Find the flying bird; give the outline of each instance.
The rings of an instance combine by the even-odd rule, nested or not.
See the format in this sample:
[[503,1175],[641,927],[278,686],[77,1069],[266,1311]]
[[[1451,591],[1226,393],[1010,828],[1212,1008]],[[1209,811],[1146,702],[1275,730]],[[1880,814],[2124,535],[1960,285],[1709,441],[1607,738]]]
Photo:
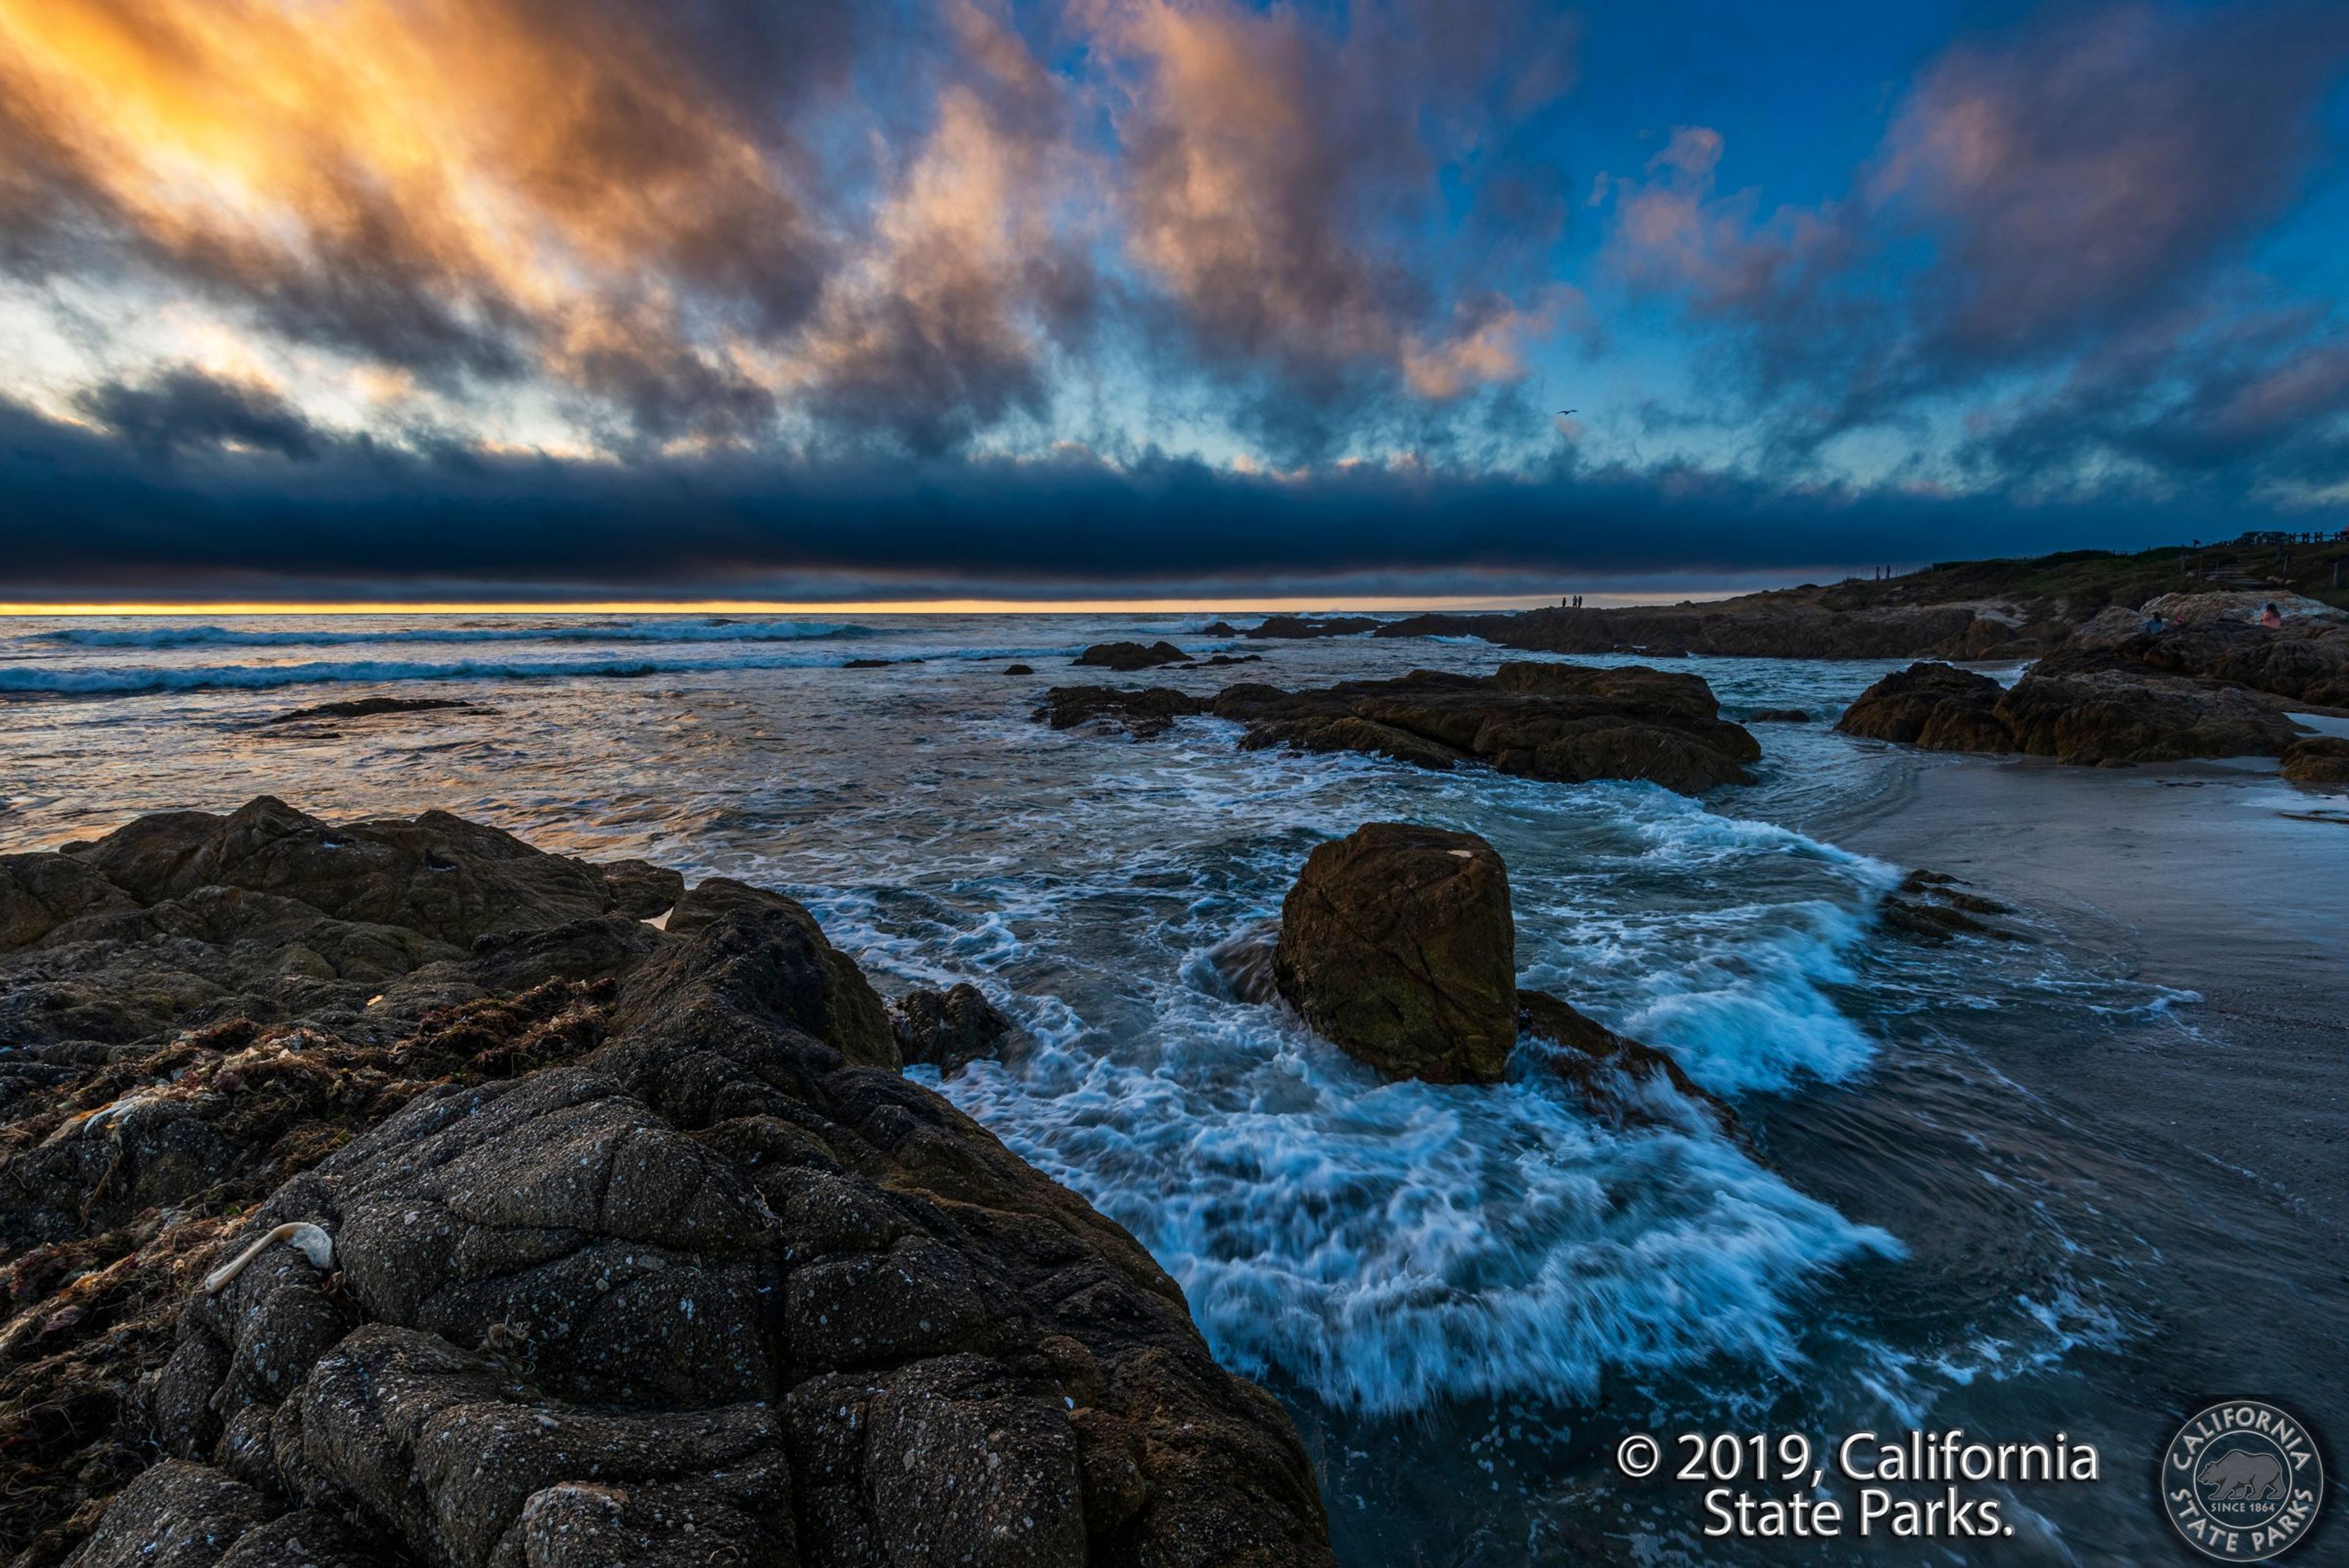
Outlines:
[[1559,417],[1567,417],[1579,411],[1576,410],[1557,410]]

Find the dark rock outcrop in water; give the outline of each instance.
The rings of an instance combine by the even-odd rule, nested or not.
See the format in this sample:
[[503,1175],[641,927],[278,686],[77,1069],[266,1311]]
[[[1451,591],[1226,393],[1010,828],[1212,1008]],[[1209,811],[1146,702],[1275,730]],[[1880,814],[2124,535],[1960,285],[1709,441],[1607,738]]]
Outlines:
[[1106,668],[1116,671],[1126,672],[1171,664],[1190,662],[1191,656],[1171,642],[1161,640],[1146,646],[1131,640],[1090,645],[1071,662],[1076,666]]
[[1175,719],[1208,712],[1211,700],[1164,687],[1133,689],[1098,686],[1052,687],[1033,716],[1059,731],[1099,721],[1123,727],[1138,741],[1160,737]]
[[1922,662],[1884,677],[1870,687],[1848,707],[1835,727],[1845,733],[1940,750],[2002,752],[2014,750],[2012,732],[1996,713],[2006,689],[1991,677],[1942,663]]
[[1324,1037],[1388,1075],[1446,1083],[1490,1083],[1502,1077],[1516,1032],[1514,930],[1506,867],[1491,846],[1476,836],[1409,825],[1379,823],[1315,849],[1284,902],[1273,972],[1279,993]]
[[477,704],[455,699],[403,699],[378,697],[360,700],[333,702],[298,709],[272,718],[265,722],[271,726],[328,719],[352,719],[447,710],[475,710]]
[[960,981],[943,992],[924,989],[909,991],[889,1003],[887,1012],[904,1063],[934,1064],[949,1076],[974,1060],[999,1055],[1015,1025],[973,985]]
[[1760,758],[1760,747],[1744,729],[1719,719],[1717,703],[1706,683],[1697,677],[1634,667],[1599,670],[1559,663],[1510,663],[1485,678],[1421,671],[1393,680],[1346,682],[1329,689],[1294,692],[1259,684],[1228,688],[1214,701],[1213,713],[1247,725],[1242,745],[1370,753],[1442,770],[1476,761],[1507,773],[1570,784],[1602,778],[1649,780],[1687,794],[1748,779],[1744,765]]
[[2012,732],[2015,751],[2085,764],[2166,762],[2188,758],[2282,754],[2302,732],[2282,711],[2283,705],[2241,688],[2158,673],[2123,657],[2072,650],[2054,656],[2033,667],[2000,701],[1997,714]]
[[1694,1084],[1666,1053],[1613,1033],[1552,994],[1516,988],[1514,923],[1505,865],[1480,836],[1424,826],[1381,822],[1315,849],[1288,896],[1277,928],[1241,931],[1211,951],[1209,961],[1237,1002],[1286,1000],[1323,1037],[1386,1075],[1451,1084],[1491,1084],[1506,1075],[1514,1050],[1529,1039],[1542,1065],[1571,1087],[1586,1107],[1616,1125],[1704,1124],[1736,1133],[1734,1113]]
[[[264,799],[226,818],[186,812],[143,819],[74,854],[6,857],[0,987],[0,1204],[8,1317],[0,1326],[0,1530],[25,1568],[49,1568],[83,1539],[82,1568],[694,1563],[1328,1563],[1314,1478],[1291,1426],[1268,1397],[1214,1365],[1174,1285],[1129,1235],[890,1066],[899,1050],[880,1001],[797,904],[740,883],[708,882],[678,898],[645,868],[613,873],[444,815],[331,826]],[[211,1292],[205,1277],[282,1224],[321,1227],[316,1250],[268,1244]],[[628,912],[667,898],[667,932]]]
[[1383,624],[1376,618],[1362,617],[1339,617],[1313,618],[1290,615],[1274,615],[1239,635],[1257,639],[1304,640],[1361,635],[1376,631]]
[[1847,733],[1911,743],[1931,750],[2023,753],[2087,765],[2162,762],[2198,757],[2282,754],[2303,732],[2285,715],[2282,700],[2240,686],[2170,674],[2138,659],[2126,646],[2114,651],[2068,650],[2042,660],[2007,690],[1985,676],[1940,664],[1919,664],[1882,679],[1853,703],[1837,727]]
[[1744,765],[1760,758],[1760,747],[1748,732],[1718,717],[1718,703],[1702,678],[1635,667],[1593,669],[1560,663],[1519,662],[1483,678],[1420,670],[1397,680],[1346,682],[1330,688],[1294,691],[1256,683],[1231,686],[1211,700],[1170,688],[1054,687],[1035,716],[1060,730],[1099,720],[1120,724],[1140,740],[1158,737],[1177,718],[1206,713],[1246,725],[1242,747],[1362,752],[1444,771],[1470,762],[1545,780],[1647,779],[1688,794],[1749,779]]

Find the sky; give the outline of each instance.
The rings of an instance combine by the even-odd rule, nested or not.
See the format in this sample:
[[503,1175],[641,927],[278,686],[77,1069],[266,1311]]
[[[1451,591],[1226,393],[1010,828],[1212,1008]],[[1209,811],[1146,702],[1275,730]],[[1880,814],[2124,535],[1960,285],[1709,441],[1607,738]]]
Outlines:
[[1716,587],[1943,560],[2341,525],[2349,487],[2348,5],[1882,3],[1112,0],[0,0],[0,599],[676,597],[813,598],[1425,597]]

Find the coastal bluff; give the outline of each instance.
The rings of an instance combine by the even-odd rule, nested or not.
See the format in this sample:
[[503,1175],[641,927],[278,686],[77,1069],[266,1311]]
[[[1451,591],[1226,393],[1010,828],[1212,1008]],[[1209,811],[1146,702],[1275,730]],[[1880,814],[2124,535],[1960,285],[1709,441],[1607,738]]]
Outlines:
[[905,1028],[803,908],[775,893],[635,863],[599,867],[444,814],[330,825],[264,796],[231,815],[167,812],[58,852],[0,857],[0,1449],[12,1470],[0,1530],[21,1566],[553,1568],[724,1562],[817,1567],[1330,1563],[1316,1478],[1293,1426],[1269,1396],[1215,1364],[1177,1286],[1128,1233],[898,1069]]

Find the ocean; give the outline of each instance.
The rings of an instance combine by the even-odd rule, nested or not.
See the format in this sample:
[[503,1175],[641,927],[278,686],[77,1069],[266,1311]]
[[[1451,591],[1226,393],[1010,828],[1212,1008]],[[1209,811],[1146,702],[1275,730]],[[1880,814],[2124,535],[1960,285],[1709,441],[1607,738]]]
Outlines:
[[[0,623],[0,851],[47,847],[159,808],[226,809],[265,793],[329,819],[444,808],[588,857],[635,857],[778,888],[802,900],[884,992],[970,980],[1023,1027],[1026,1047],[937,1086],[1014,1149],[1129,1228],[1180,1282],[1215,1353],[1282,1399],[1316,1457],[1340,1557],[1349,1563],[2149,1563],[2177,1550],[2147,1497],[2155,1435],[2198,1384],[2166,1355],[2196,1174],[2150,1172],[2135,1152],[2017,1081],[2031,1054],[2095,1042],[2190,1048],[2195,997],[2137,979],[2126,942],[2028,905],[2001,922],[2017,938],[1919,945],[1881,925],[1882,902],[1909,868],[1839,846],[1837,828],[1895,798],[1937,760],[1836,735],[1826,721],[1892,664],[1690,659],[1733,717],[1796,706],[1815,722],[1762,724],[1758,783],[1692,801],[1644,784],[1556,784],[1343,756],[1238,751],[1233,725],[1190,719],[1156,742],[1044,728],[1030,711],[1053,682],[1312,684],[1429,668],[1481,672],[1508,655],[1475,640],[1357,639],[1257,644],[1204,632],[1209,616],[650,617],[482,616],[27,620]],[[1495,1087],[1384,1084],[1278,1009],[1235,1001],[1207,958],[1216,944],[1269,919],[1313,845],[1382,818],[1479,832],[1508,862],[1523,980],[1671,1054],[1751,1132],[1609,1126],[1530,1063]],[[1894,1559],[1884,1543],[1708,1541],[1691,1487],[1620,1477],[1614,1447],[1630,1432],[1896,1433],[1913,1427],[2106,1448],[2108,1482],[2004,1488],[2013,1535]],[[1263,652],[1247,668],[1112,676],[1066,668],[1088,642],[1168,638],[1195,651]],[[350,721],[269,723],[294,708],[369,696],[448,698],[469,707]]]

